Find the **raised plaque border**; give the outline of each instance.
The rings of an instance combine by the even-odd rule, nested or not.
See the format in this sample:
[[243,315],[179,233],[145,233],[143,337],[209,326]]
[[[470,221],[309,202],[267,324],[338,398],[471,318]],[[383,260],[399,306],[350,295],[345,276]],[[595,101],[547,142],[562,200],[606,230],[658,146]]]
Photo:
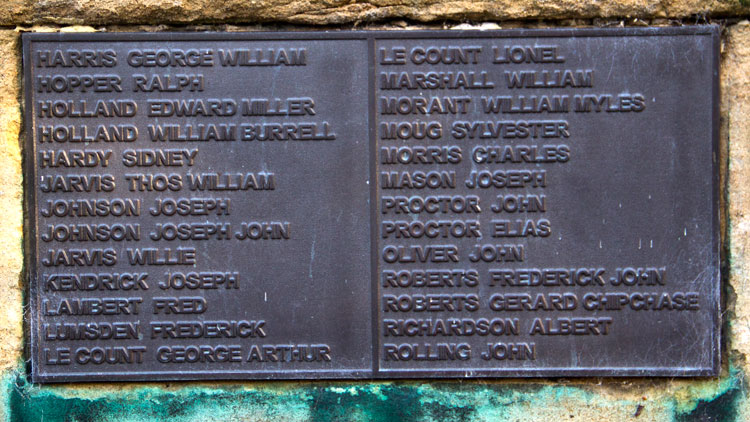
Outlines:
[[[36,268],[37,257],[35,237],[31,234],[36,231],[35,186],[35,157],[29,157],[28,152],[23,153],[24,189],[24,221],[25,273],[22,279],[29,285],[24,300],[24,324],[27,367],[33,382],[46,383],[58,382],[157,381],[293,379],[352,379],[485,378],[532,377],[696,377],[718,376],[721,367],[722,289],[720,266],[720,242],[719,165],[720,161],[719,66],[720,28],[716,25],[630,28],[560,28],[538,29],[475,30],[311,31],[287,32],[183,32],[57,33],[22,33],[24,85],[24,116],[32,114],[32,98],[30,65],[31,46],[34,42],[181,41],[258,40],[367,40],[370,56],[368,66],[371,82],[375,71],[375,41],[382,39],[464,39],[533,37],[538,38],[561,37],[585,38],[589,37],[680,36],[707,36],[712,38],[713,56],[711,93],[712,111],[712,187],[713,219],[712,223],[711,260],[716,282],[713,288],[715,308],[711,309],[713,323],[710,367],[662,368],[658,367],[608,368],[497,368],[490,370],[402,370],[383,373],[379,371],[378,348],[379,342],[377,314],[373,312],[373,354],[371,371],[254,371],[250,373],[234,371],[138,371],[41,374],[34,366],[32,356],[39,360],[39,351],[35,343],[34,317],[30,314],[32,309],[37,309],[36,296],[37,291],[31,269]],[[32,119],[25,117],[22,145],[25,151],[32,151],[33,133]],[[369,130],[371,157],[375,157],[376,126],[371,124]],[[374,90],[371,86],[369,101],[371,121],[376,116]],[[370,183],[370,198],[376,198],[376,183]],[[370,176],[375,177],[375,159],[370,161]],[[375,286],[379,275],[373,270],[370,279]],[[372,254],[373,268],[377,268],[378,255]],[[375,221],[376,206],[371,209],[371,221]],[[377,295],[377,289],[372,289],[373,301]],[[371,240],[373,245],[378,241],[374,235]]]

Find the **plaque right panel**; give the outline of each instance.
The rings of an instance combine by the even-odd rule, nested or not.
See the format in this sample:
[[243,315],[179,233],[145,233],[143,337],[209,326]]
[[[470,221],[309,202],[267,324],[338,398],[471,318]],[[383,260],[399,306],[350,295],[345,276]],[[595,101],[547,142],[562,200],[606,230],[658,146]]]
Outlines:
[[375,44],[377,228],[377,342],[380,376],[616,375],[709,375],[718,370],[719,294],[716,177],[716,34],[647,36],[643,33],[617,34],[596,33],[578,37],[547,36],[516,38],[424,38],[378,39]]

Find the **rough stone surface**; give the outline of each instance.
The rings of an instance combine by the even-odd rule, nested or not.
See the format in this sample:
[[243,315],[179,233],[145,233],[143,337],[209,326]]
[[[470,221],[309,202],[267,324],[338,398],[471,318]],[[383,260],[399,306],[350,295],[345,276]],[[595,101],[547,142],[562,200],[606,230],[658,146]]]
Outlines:
[[0,35],[0,217],[2,222],[0,226],[0,303],[0,370],[16,366],[21,355],[22,345],[22,291],[21,274],[23,262],[23,215],[21,153],[19,137],[21,128],[20,97],[20,64],[18,34],[9,30],[1,30]]
[[731,348],[738,353],[746,373],[750,370],[750,364],[745,357],[750,353],[750,23],[746,21],[727,29],[723,75],[724,117],[727,128],[729,155],[729,164],[727,204],[728,209],[729,277],[732,294],[729,311]]
[[5,0],[7,7],[0,8],[0,25],[11,25],[41,23],[102,25],[115,24],[162,24],[279,22],[322,25],[353,24],[394,19],[407,19],[420,22],[538,19],[653,18],[683,18],[693,16],[727,16],[750,15],[750,0],[626,0],[612,1],[590,0],[486,0],[298,0],[34,0]]
[[30,21],[32,16],[31,11],[31,3],[27,0],[5,0],[1,8],[0,6],[0,25],[15,25],[22,22],[26,22]]

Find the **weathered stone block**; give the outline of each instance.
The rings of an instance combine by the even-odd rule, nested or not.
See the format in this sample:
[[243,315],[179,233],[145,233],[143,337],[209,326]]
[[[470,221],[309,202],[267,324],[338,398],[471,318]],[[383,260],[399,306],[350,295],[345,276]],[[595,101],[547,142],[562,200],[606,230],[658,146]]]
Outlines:
[[750,351],[750,23],[746,21],[727,29],[725,53],[722,69],[723,118],[725,122],[725,139],[729,150],[727,202],[728,211],[729,281],[733,295],[730,299],[728,313],[730,329],[730,343],[733,350],[739,352],[746,371],[750,368],[746,357]]
[[16,366],[21,356],[23,331],[22,326],[22,285],[21,274],[23,263],[23,216],[21,154],[19,134],[21,129],[20,96],[20,62],[19,36],[15,31],[3,30],[0,33],[0,222],[0,307],[0,370]]
[[566,19],[623,18],[682,18],[692,16],[720,16],[750,14],[750,0],[623,0],[619,1],[573,0],[546,1],[540,0],[497,0],[493,1],[451,0],[370,0],[366,1],[332,0],[196,0],[190,1],[154,0],[9,0],[0,12],[0,24],[5,25],[40,23],[100,25],[120,24],[252,23],[271,22],[324,25],[357,23],[395,19],[408,19],[420,22],[429,22],[473,20]]

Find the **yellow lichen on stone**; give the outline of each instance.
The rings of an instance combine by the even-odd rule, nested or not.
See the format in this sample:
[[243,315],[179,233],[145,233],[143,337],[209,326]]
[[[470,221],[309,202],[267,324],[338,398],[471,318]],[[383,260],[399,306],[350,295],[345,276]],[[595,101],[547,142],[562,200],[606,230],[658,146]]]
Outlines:
[[22,32],[52,33],[57,32],[65,32],[69,33],[74,32],[97,32],[96,28],[90,26],[80,25],[74,25],[61,27],[57,26],[47,25],[35,25],[30,27],[24,27],[20,26],[16,28],[17,31]]
[[60,32],[66,32],[70,33],[77,32],[75,33],[84,32],[96,32],[96,29],[90,26],[78,25],[73,25],[75,26],[64,27],[59,29]]
[[1,30],[0,35],[0,217],[3,221],[0,225],[0,250],[2,254],[0,262],[0,329],[0,369],[15,367],[21,357],[23,332],[22,325],[23,318],[21,277],[23,265],[23,200],[21,158],[21,148],[19,138],[21,128],[20,97],[20,76],[19,35],[13,30]]

